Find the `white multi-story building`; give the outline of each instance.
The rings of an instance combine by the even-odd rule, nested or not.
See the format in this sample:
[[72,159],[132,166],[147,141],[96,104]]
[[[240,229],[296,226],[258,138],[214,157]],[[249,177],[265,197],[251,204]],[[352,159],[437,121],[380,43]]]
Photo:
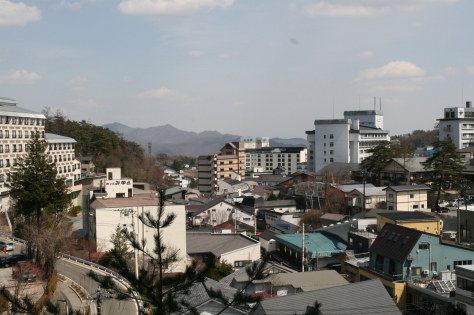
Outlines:
[[264,148],[252,149],[245,149],[246,161],[246,171],[256,173],[271,173],[276,167],[281,166],[285,168],[287,174],[291,174],[297,172],[298,163],[306,162],[307,151],[307,147],[262,147]]
[[474,146],[474,110],[470,101],[468,101],[465,108],[461,107],[444,108],[444,118],[438,119],[439,139],[443,141],[451,138],[458,149]]
[[268,137],[256,137],[248,136],[246,137],[242,137],[240,138],[240,142],[242,142],[245,149],[252,149],[265,147],[269,147],[270,145],[270,141]]
[[314,124],[315,126],[314,130],[307,131],[308,149],[308,171],[319,171],[327,165],[333,162],[352,163],[359,163],[366,157],[370,155],[366,150],[377,146],[382,141],[390,141],[389,130],[383,130],[383,112],[375,110],[360,110],[358,111],[348,111],[344,112],[344,119],[315,120]]

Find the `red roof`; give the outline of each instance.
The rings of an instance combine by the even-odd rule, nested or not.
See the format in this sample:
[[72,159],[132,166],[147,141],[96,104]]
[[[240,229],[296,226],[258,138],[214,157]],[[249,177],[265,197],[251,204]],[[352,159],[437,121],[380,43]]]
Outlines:
[[232,224],[228,222],[224,222],[224,223],[217,225],[212,228],[213,230],[228,229],[232,229],[230,230],[235,231],[235,226]]
[[254,297],[260,297],[261,299],[272,298],[270,297],[274,297],[278,296],[276,294],[272,294],[267,291],[262,291],[264,292],[261,292],[250,294],[247,296]]

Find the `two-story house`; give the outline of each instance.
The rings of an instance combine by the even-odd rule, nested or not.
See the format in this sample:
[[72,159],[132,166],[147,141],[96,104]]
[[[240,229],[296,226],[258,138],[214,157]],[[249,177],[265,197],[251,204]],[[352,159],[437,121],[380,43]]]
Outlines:
[[402,186],[389,186],[384,189],[386,193],[387,210],[408,211],[428,211],[428,202],[427,193],[431,188],[425,185],[404,185]]

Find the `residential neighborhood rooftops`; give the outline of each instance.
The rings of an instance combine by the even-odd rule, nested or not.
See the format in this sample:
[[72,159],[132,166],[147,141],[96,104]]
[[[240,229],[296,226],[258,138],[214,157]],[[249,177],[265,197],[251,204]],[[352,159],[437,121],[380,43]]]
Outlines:
[[187,253],[190,254],[207,253],[211,253],[217,257],[219,257],[223,254],[246,247],[251,245],[258,244],[259,242],[241,234],[186,234],[187,249]]
[[398,222],[424,221],[439,221],[440,219],[432,215],[423,212],[417,211],[392,211],[390,212],[378,213],[378,215],[389,219]]
[[401,315],[400,311],[395,304],[380,280],[376,279],[346,285],[342,285],[324,289],[279,297],[270,298],[262,300],[251,315],[276,315],[301,314],[306,312],[308,306],[313,306],[315,301],[322,303],[321,310],[322,314],[334,314],[357,315],[375,314],[394,315]]
[[385,190],[392,190],[397,192],[408,191],[424,190],[428,190],[432,189],[428,186],[426,185],[403,185],[399,186],[389,186],[384,189]]

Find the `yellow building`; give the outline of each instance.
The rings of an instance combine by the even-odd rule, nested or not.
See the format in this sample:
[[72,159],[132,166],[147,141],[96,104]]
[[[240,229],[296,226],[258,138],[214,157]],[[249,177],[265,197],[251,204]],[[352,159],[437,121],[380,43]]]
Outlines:
[[394,211],[392,212],[377,213],[377,231],[380,232],[386,223],[390,223],[401,226],[418,230],[424,232],[436,235],[440,235],[443,227],[443,221],[434,215],[422,212],[416,211],[412,212],[402,211]]
[[425,185],[405,185],[401,186],[389,186],[384,189],[386,192],[386,201],[388,210],[405,211],[426,211],[428,208],[427,193],[431,188]]

